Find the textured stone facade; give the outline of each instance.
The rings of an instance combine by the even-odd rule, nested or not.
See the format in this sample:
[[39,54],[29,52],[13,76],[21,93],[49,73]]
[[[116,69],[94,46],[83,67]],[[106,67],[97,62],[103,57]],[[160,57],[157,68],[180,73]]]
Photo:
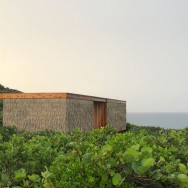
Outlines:
[[[107,124],[112,126],[118,130],[126,130],[126,103],[121,101],[95,98],[91,100],[91,98],[86,97],[83,99],[81,99],[80,95],[78,99],[74,98],[51,98],[55,96],[53,94],[47,95],[50,98],[4,98],[3,115],[3,125],[8,126],[13,125],[20,129],[30,131],[54,130],[67,132],[71,131],[75,128],[79,128],[84,131],[89,131],[94,129],[96,120],[98,117],[95,112],[95,103],[97,102],[107,104],[103,114],[102,112],[102,116],[105,117],[105,123],[107,119]],[[99,107],[99,111],[103,112],[103,109]],[[39,97],[33,94],[32,97]]]
[[3,113],[3,125],[6,126],[13,125],[21,129],[29,131],[53,130],[58,130],[65,131],[66,125],[66,99],[4,99]]
[[112,126],[118,130],[125,130],[126,128],[126,104],[124,103],[120,103],[108,102],[107,105],[107,124],[111,126]]
[[75,128],[79,128],[84,131],[89,131],[93,129],[94,116],[93,118],[94,112],[93,101],[82,100],[68,99],[67,102],[66,117],[68,126],[67,127],[66,131],[70,131],[74,129]]

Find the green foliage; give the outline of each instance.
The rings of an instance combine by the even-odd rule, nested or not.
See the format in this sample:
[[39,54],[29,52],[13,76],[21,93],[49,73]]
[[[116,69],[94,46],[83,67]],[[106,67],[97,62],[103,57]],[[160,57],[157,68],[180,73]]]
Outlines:
[[88,132],[82,132],[78,129],[66,134],[64,133],[48,131],[35,133],[31,132],[20,132],[13,128],[4,127],[0,131],[0,187],[36,187],[53,188],[86,187],[90,188],[95,187],[120,187],[124,188],[145,187],[179,187],[184,188],[188,187],[188,129],[178,130],[171,130],[157,129],[151,134],[144,128],[140,128],[139,133],[137,128],[132,127],[127,132],[119,134],[115,129],[108,127]]
[[0,84],[0,93],[20,93],[20,91],[13,89],[7,88],[9,87],[4,87],[4,86]]
[[0,100],[0,126],[4,125],[3,124],[3,100]]
[[5,142],[9,141],[12,136],[13,135],[18,133],[18,131],[16,127],[12,126],[3,126],[5,127],[1,126],[0,127],[0,135],[4,136],[2,138],[2,140]]
[[0,111],[0,128],[3,124],[3,113],[4,112]]
[[3,111],[3,100],[0,100],[0,111]]

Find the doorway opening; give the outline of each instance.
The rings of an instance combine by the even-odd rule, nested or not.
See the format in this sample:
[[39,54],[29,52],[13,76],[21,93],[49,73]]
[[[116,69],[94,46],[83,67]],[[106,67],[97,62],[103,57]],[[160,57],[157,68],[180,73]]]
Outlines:
[[98,128],[105,127],[107,122],[107,117],[106,113],[107,109],[107,104],[106,102],[102,102],[94,101],[94,128]]

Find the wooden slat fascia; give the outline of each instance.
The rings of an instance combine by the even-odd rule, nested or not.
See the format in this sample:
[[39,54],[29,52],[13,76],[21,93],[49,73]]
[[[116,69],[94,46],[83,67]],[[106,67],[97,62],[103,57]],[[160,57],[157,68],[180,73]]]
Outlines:
[[71,99],[80,100],[84,100],[95,101],[102,102],[119,103],[126,104],[126,101],[111,99],[97,97],[84,95],[69,93],[1,93],[0,95],[0,99],[19,99],[23,98],[27,99],[38,98],[38,99],[43,98],[47,99],[58,98]]
[[67,94],[65,93],[2,93],[4,94],[0,94],[0,99],[19,99],[23,98],[27,99],[38,98],[38,99],[43,98],[49,99],[50,98],[65,98],[65,99],[67,98]]

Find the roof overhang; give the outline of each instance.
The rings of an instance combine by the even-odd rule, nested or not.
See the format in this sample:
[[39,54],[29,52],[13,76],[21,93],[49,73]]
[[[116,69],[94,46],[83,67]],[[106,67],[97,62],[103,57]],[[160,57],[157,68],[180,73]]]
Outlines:
[[91,96],[83,95],[79,94],[67,93],[1,93],[0,95],[0,99],[48,99],[59,98],[68,99],[85,100],[93,101],[104,102],[122,103],[126,103],[126,101],[119,100],[113,99],[103,98]]

